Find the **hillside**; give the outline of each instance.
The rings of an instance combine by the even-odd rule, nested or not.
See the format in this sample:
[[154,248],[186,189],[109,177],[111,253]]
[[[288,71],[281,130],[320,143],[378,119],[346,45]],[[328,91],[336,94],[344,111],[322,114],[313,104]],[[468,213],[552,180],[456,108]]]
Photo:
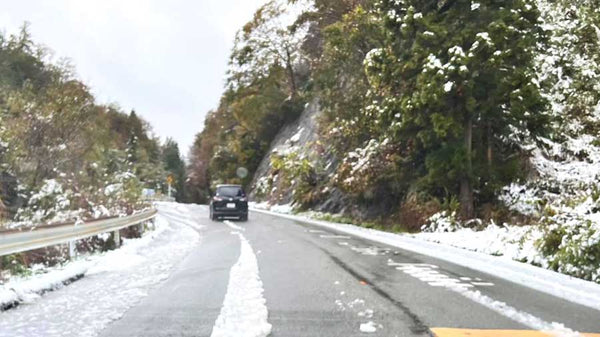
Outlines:
[[[600,168],[600,14],[592,1],[512,1],[501,7],[492,1],[369,1],[317,0],[313,3],[297,3],[289,13],[285,2],[271,2],[257,11],[254,20],[240,30],[230,62],[229,84],[219,107],[209,118],[193,149],[190,184],[205,201],[210,187],[219,182],[244,183],[256,202],[289,205],[297,211],[309,211],[312,216],[397,231],[419,232],[425,238],[536,264],[597,282],[600,253],[600,189],[598,185]],[[238,166],[246,167],[251,174],[239,178],[235,173]],[[263,63],[274,49],[273,59]],[[288,18],[302,12],[295,21]]]
[[[0,34],[0,231],[13,230],[29,230],[34,227],[65,222],[79,222],[103,217],[120,216],[149,207],[149,202],[142,197],[144,189],[161,193],[167,190],[166,177],[171,175],[176,179],[177,197],[182,199],[185,167],[176,142],[168,138],[164,143],[153,134],[151,126],[134,111],[126,113],[115,104],[99,104],[90,88],[75,76],[74,68],[65,61],[58,62],[52,59],[50,49],[33,42],[26,23],[18,34],[10,35]],[[3,268],[0,279],[11,273],[27,272],[26,268],[32,264],[57,264],[68,258],[68,252],[61,246],[32,252],[2,256],[0,263]],[[105,236],[81,240],[79,248],[81,252],[110,249],[111,241]]]

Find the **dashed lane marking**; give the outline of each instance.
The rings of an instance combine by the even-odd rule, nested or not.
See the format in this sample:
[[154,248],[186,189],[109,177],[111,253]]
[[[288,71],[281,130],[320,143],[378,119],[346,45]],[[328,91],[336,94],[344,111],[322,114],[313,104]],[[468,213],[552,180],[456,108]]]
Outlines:
[[474,286],[483,287],[487,287],[494,286],[494,283],[485,281],[479,278],[463,277],[454,278],[442,273],[436,265],[424,263],[404,263],[394,262],[391,258],[388,261],[388,266],[395,267],[395,269],[399,270],[429,284],[431,286],[437,287],[460,288],[466,289]]

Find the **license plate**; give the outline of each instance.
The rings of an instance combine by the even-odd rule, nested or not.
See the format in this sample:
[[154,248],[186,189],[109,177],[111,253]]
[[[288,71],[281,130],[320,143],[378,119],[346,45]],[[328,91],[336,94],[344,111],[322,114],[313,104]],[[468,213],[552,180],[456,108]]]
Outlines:
[[234,203],[227,203],[226,207],[229,208],[236,208],[236,204]]

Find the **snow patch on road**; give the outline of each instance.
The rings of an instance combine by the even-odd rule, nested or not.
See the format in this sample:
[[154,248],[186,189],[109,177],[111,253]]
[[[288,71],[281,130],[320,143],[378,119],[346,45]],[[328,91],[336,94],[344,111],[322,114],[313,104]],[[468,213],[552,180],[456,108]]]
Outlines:
[[370,322],[360,324],[360,331],[363,332],[368,333],[372,333],[376,332],[377,328],[374,322],[372,321],[368,321]]
[[358,314],[359,318],[360,317],[372,318],[374,313],[375,312],[371,309],[367,309],[363,311],[360,311]]
[[245,228],[242,227],[237,225],[232,222],[228,220],[224,220],[226,221],[223,221],[226,225],[235,230],[244,231],[245,231]]
[[450,288],[450,289],[459,293],[467,298],[488,308],[502,315],[531,328],[536,330],[543,331],[551,336],[562,337],[581,337],[580,333],[566,327],[563,324],[554,322],[550,323],[543,320],[531,314],[519,310],[503,302],[495,300],[492,298],[483,294],[479,291],[467,290],[459,288]]
[[[257,259],[250,244],[240,231],[234,233],[240,237],[241,246],[239,259],[231,269],[227,291],[221,311],[214,325],[211,337],[263,337],[268,336],[271,332],[272,327],[268,320],[268,311],[266,305],[266,301],[263,296],[263,287],[259,275]],[[233,229],[232,225],[244,230],[240,227],[228,221],[224,222]]]

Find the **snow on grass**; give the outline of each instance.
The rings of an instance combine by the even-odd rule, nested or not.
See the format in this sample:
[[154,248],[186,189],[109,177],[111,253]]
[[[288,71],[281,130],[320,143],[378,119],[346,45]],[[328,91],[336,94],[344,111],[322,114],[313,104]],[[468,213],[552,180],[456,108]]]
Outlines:
[[266,305],[266,301],[263,296],[263,287],[259,275],[258,265],[256,257],[250,244],[241,232],[233,232],[240,237],[241,246],[239,259],[231,269],[227,291],[222,308],[213,328],[211,337],[261,337],[268,336],[271,332],[272,327],[268,320],[268,311]]
[[442,244],[497,256],[503,256],[515,260],[541,263],[544,259],[540,254],[534,244],[543,234],[539,229],[530,227],[508,226],[499,226],[491,224],[484,229],[479,231],[469,228],[464,228],[446,232],[424,232],[412,235],[413,237]]
[[304,216],[281,214],[263,210],[254,209],[254,210],[294,220],[301,221],[339,232],[356,236],[402,249],[433,257],[489,274],[569,301],[600,310],[600,284],[595,283],[572,277],[549,270],[516,261],[506,256],[495,256],[463,249],[444,244],[429,242],[418,236],[406,235],[392,233],[345,224],[341,224],[311,219]]
[[[32,296],[33,303],[24,303],[15,308],[0,313],[0,336],[95,336],[112,321],[120,318],[127,309],[135,305],[162,281],[168,277],[171,270],[199,240],[199,232],[179,221],[170,221],[167,215],[162,215],[162,211],[173,209],[173,205],[162,204],[158,206],[160,215],[156,218],[156,231],[147,232],[142,238],[126,240],[121,248],[101,254],[84,257],[66,266],[54,276],[35,276],[30,280],[12,280],[10,288],[19,289]],[[84,278],[57,291],[47,293],[40,298],[34,290],[47,286],[52,286],[52,281],[83,272]],[[200,209],[190,205],[184,214],[187,222],[191,222]]]

